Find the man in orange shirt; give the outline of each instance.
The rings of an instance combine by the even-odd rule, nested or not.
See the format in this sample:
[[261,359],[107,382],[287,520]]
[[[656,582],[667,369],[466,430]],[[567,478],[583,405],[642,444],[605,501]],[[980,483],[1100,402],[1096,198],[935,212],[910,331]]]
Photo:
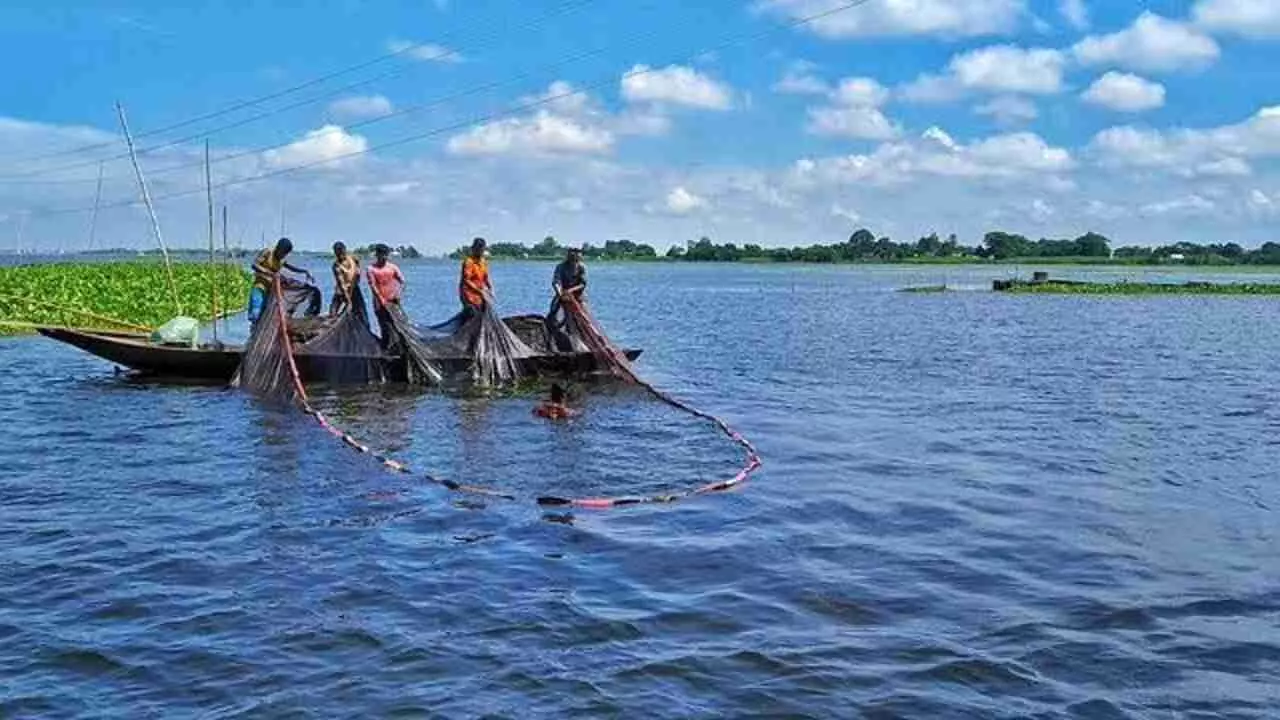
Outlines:
[[461,320],[465,322],[484,309],[492,293],[492,286],[489,276],[488,263],[485,258],[486,240],[478,237],[473,240],[468,256],[463,260],[459,286],[459,295],[463,307]]
[[379,323],[380,337],[384,349],[391,344],[393,329],[387,307],[392,304],[399,305],[405,283],[404,276],[396,265],[388,261],[390,250],[385,244],[378,244],[375,248],[375,261],[367,270],[368,282],[374,298],[375,315]]

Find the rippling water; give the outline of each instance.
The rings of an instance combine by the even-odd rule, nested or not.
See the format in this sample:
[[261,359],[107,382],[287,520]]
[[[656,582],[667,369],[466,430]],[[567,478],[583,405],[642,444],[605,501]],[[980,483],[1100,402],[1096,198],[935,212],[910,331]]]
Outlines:
[[[114,376],[111,366],[39,338],[0,339],[0,645],[0,718],[559,716],[692,717],[795,717],[1280,718],[1280,409],[1280,330],[1275,299],[1016,297],[980,292],[908,296],[892,290],[912,283],[980,287],[1007,270],[597,265],[592,268],[595,312],[616,338],[647,349],[639,367],[649,379],[727,418],[757,443],[767,465],[744,490],[673,506],[596,513],[544,513],[530,503],[480,502],[394,475],[338,445],[299,412],[270,408],[229,389],[144,385]],[[529,417],[533,398],[450,398],[392,390],[317,390],[316,402],[347,428],[417,466],[521,495],[652,492],[730,476],[741,458],[707,426],[622,387],[588,393],[580,422],[554,426]],[[452,266],[408,263],[411,315],[427,321],[452,311]],[[504,310],[543,310],[550,265],[498,264],[494,272]]]

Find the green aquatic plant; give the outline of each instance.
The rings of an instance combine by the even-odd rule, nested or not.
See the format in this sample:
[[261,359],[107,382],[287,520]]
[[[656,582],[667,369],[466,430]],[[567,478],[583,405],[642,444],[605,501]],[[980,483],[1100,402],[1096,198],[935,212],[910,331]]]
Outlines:
[[[28,332],[36,325],[50,325],[122,329],[155,328],[179,314],[169,290],[163,264],[152,260],[102,263],[56,263],[0,268],[0,333]],[[177,285],[182,314],[204,320],[212,319],[214,287],[219,299],[219,315],[237,311],[245,306],[252,278],[250,273],[238,266],[180,262],[173,265],[174,280]]]
[[1280,295],[1280,284],[1248,283],[1225,283],[1191,282],[1176,284],[1170,283],[1125,282],[1107,283],[1050,281],[1037,283],[1014,281],[1003,291],[1018,294],[1122,295],[1127,296],[1156,295],[1236,295],[1253,296]]

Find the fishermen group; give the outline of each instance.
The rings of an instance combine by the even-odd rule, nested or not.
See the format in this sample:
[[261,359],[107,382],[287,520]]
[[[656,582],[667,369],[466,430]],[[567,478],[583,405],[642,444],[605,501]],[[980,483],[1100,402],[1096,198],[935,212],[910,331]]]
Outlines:
[[[286,261],[294,246],[288,238],[281,238],[274,247],[262,250],[253,263],[254,281],[249,300],[248,317],[250,322],[256,324],[265,306],[267,294],[276,276],[284,269],[305,277],[306,283],[291,278],[281,277],[285,289],[312,292],[308,315],[318,314],[320,301],[314,278],[309,271],[290,264]],[[389,260],[390,248],[382,243],[374,247],[374,261],[366,270],[367,284],[372,293],[375,316],[378,322],[381,341],[385,346],[392,335],[388,306],[400,304],[406,282],[402,271]],[[462,309],[458,319],[461,324],[483,311],[493,298],[493,290],[489,272],[485,238],[475,238],[462,262],[459,283],[459,297]],[[557,265],[552,278],[553,300],[545,321],[552,334],[561,334],[566,320],[562,302],[570,298],[582,301],[586,288],[586,269],[579,249],[569,248],[564,261]],[[344,243],[338,242],[333,245],[334,260],[332,265],[335,287],[329,315],[336,315],[348,309],[363,316],[365,311],[359,294],[360,260],[348,251]]]

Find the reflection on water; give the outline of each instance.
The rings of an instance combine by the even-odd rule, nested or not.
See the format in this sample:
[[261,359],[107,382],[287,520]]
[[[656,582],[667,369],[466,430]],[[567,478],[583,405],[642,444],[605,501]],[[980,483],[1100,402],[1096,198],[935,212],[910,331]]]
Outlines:
[[[315,406],[362,441],[441,477],[505,489],[522,503],[453,495],[417,476],[390,475],[295,411],[268,407],[235,390],[129,383],[95,360],[37,338],[0,339],[0,362],[24,372],[0,375],[0,670],[0,717],[567,717],[1277,717],[1280,713],[1280,495],[1275,388],[1280,386],[1280,336],[1271,299],[1012,297],[979,292],[904,296],[897,287],[936,284],[983,287],[1004,268],[818,268],[604,265],[593,268],[593,310],[621,342],[645,348],[641,372],[695,404],[720,413],[758,444],[766,465],[743,491],[676,505],[603,513],[542,512],[529,501],[540,494],[648,494],[723,478],[736,470],[739,453],[710,427],[622,386],[581,387],[579,419],[555,424],[530,415],[544,388],[487,397],[428,394],[397,387],[313,388]],[[428,319],[455,302],[456,266],[409,262],[411,315]],[[493,267],[506,310],[543,307],[547,266],[506,262]]]

